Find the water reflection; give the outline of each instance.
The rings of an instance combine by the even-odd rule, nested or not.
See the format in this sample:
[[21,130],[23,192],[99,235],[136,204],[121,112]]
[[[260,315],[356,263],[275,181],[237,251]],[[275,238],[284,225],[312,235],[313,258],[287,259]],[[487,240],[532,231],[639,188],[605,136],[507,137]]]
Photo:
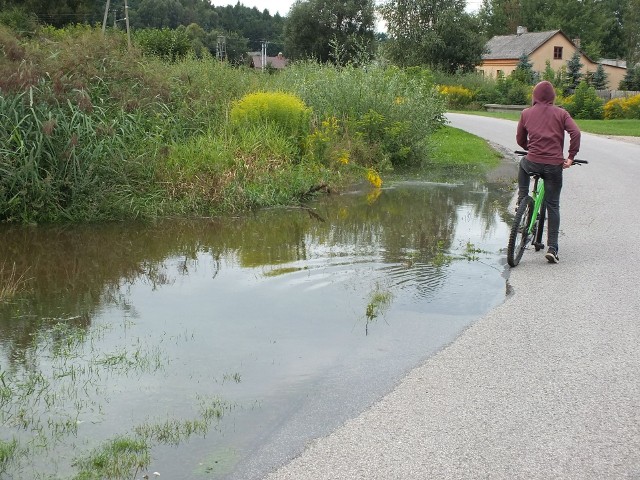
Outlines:
[[[98,351],[112,349],[123,337],[143,339],[145,344],[162,345],[169,364],[150,373],[148,380],[111,378],[108,388],[119,393],[105,406],[90,406],[102,412],[91,417],[93,426],[82,426],[73,437],[107,438],[121,431],[123,424],[108,419],[126,417],[131,425],[150,414],[148,402],[140,401],[140,391],[157,396],[159,382],[165,387],[156,407],[176,412],[193,393],[222,394],[243,405],[259,402],[260,408],[241,410],[223,441],[212,437],[184,452],[164,453],[156,468],[183,478],[199,478],[197,464],[219,464],[212,453],[232,444],[236,460],[227,465],[229,478],[251,478],[249,471],[261,471],[302,445],[303,440],[276,454],[258,454],[270,440],[298,428],[306,435],[317,435],[382,392],[429,351],[435,351],[472,320],[502,299],[504,288],[501,251],[507,231],[499,216],[509,194],[479,183],[455,185],[403,181],[381,191],[367,190],[321,199],[306,208],[271,209],[235,218],[196,220],[167,220],[149,225],[126,224],[73,227],[4,228],[1,232],[0,264],[16,264],[17,270],[29,272],[28,291],[0,305],[0,367],[11,374],[41,368],[42,345],[56,323],[91,331],[99,325],[126,325],[126,335],[94,339]],[[330,420],[306,418],[304,427],[291,419],[291,407],[322,383],[343,400],[357,388],[358,397]],[[382,377],[372,386],[361,362],[384,362],[378,373]],[[267,429],[256,436],[256,421]],[[328,374],[339,366],[339,380]],[[481,253],[471,259],[468,246]],[[381,327],[370,337],[372,322]],[[223,386],[225,377],[239,379]],[[266,421],[265,406],[274,417]]]

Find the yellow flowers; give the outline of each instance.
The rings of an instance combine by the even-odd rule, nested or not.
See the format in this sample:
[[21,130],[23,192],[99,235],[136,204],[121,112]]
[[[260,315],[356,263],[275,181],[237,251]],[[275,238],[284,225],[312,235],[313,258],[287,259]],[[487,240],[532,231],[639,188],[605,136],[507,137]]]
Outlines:
[[465,87],[459,86],[442,85],[438,87],[439,93],[446,97],[448,103],[450,108],[460,108],[465,106],[469,104],[473,99],[473,92]]
[[635,95],[635,96],[624,98],[619,98],[613,99],[606,103],[604,107],[604,115],[605,119],[640,118],[640,95]]
[[378,173],[376,172],[372,169],[368,169],[367,172],[367,179],[370,183],[370,184],[376,188],[380,188],[382,184],[382,180]]
[[341,152],[338,158],[338,160],[340,163],[345,165],[349,163],[349,157],[350,155],[348,151],[345,151]]

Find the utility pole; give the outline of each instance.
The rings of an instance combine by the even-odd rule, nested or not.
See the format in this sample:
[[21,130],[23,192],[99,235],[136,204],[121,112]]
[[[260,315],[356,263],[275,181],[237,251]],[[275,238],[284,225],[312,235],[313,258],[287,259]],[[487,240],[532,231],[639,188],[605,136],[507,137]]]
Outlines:
[[264,73],[266,66],[267,52],[267,48],[268,42],[264,39],[261,44],[261,68]]
[[127,37],[128,45],[129,50],[131,47],[131,41],[130,32],[129,21],[128,4],[127,0],[124,0],[125,10],[125,20]]
[[106,29],[106,25],[108,17],[108,13],[110,4],[110,0],[107,0],[106,3],[105,11],[104,16],[102,27],[102,32],[103,36],[104,36]]

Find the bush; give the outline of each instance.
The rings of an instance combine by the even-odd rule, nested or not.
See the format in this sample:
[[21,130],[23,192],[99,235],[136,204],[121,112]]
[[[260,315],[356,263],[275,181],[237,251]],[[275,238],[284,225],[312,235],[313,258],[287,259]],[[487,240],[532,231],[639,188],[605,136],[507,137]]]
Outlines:
[[174,61],[186,57],[189,53],[193,51],[191,41],[185,30],[173,30],[166,28],[161,29],[144,29],[137,31],[134,36],[134,40],[140,47],[144,53],[158,56],[166,60]]
[[276,126],[284,136],[292,139],[299,145],[309,132],[311,111],[300,98],[292,94],[280,92],[255,92],[247,95],[232,104],[230,119],[233,126],[237,128],[244,129],[267,124]]
[[625,118],[624,106],[624,99],[617,98],[609,101],[604,105],[604,118],[608,120],[615,119],[620,119]]
[[597,94],[594,88],[589,86],[584,80],[578,86],[574,94],[568,97],[565,101],[563,106],[575,119],[604,119],[604,102]]
[[473,93],[467,88],[460,86],[449,86],[446,85],[438,87],[438,91],[446,98],[448,107],[452,109],[462,109],[469,106],[473,99]]
[[635,95],[635,96],[624,98],[618,98],[610,100],[604,107],[604,115],[606,119],[640,119],[640,95]]
[[431,73],[425,69],[369,66],[365,68],[346,67],[342,68],[301,62],[292,65],[273,78],[281,88],[296,92],[314,110],[314,125],[319,125],[323,119],[334,117],[339,121],[340,134],[352,138],[353,157],[370,166],[382,169],[388,167],[389,161],[393,166],[406,165],[418,165],[427,158],[428,151],[427,144],[428,136],[443,122],[444,100],[431,81]]
[[0,11],[0,25],[5,25],[9,27],[20,35],[28,37],[34,35],[38,27],[37,20],[34,14],[17,7],[12,8]]
[[626,118],[636,119],[640,119],[640,95],[635,95],[635,96],[627,98],[624,103],[624,106]]

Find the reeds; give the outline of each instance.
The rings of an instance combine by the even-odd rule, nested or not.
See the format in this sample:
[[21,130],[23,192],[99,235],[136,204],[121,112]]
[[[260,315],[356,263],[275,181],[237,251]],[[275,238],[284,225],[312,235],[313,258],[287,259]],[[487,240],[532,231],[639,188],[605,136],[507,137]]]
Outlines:
[[17,272],[16,265],[14,262],[10,267],[4,261],[0,266],[0,302],[8,300],[14,297],[26,289],[29,280],[26,276],[26,272]]

